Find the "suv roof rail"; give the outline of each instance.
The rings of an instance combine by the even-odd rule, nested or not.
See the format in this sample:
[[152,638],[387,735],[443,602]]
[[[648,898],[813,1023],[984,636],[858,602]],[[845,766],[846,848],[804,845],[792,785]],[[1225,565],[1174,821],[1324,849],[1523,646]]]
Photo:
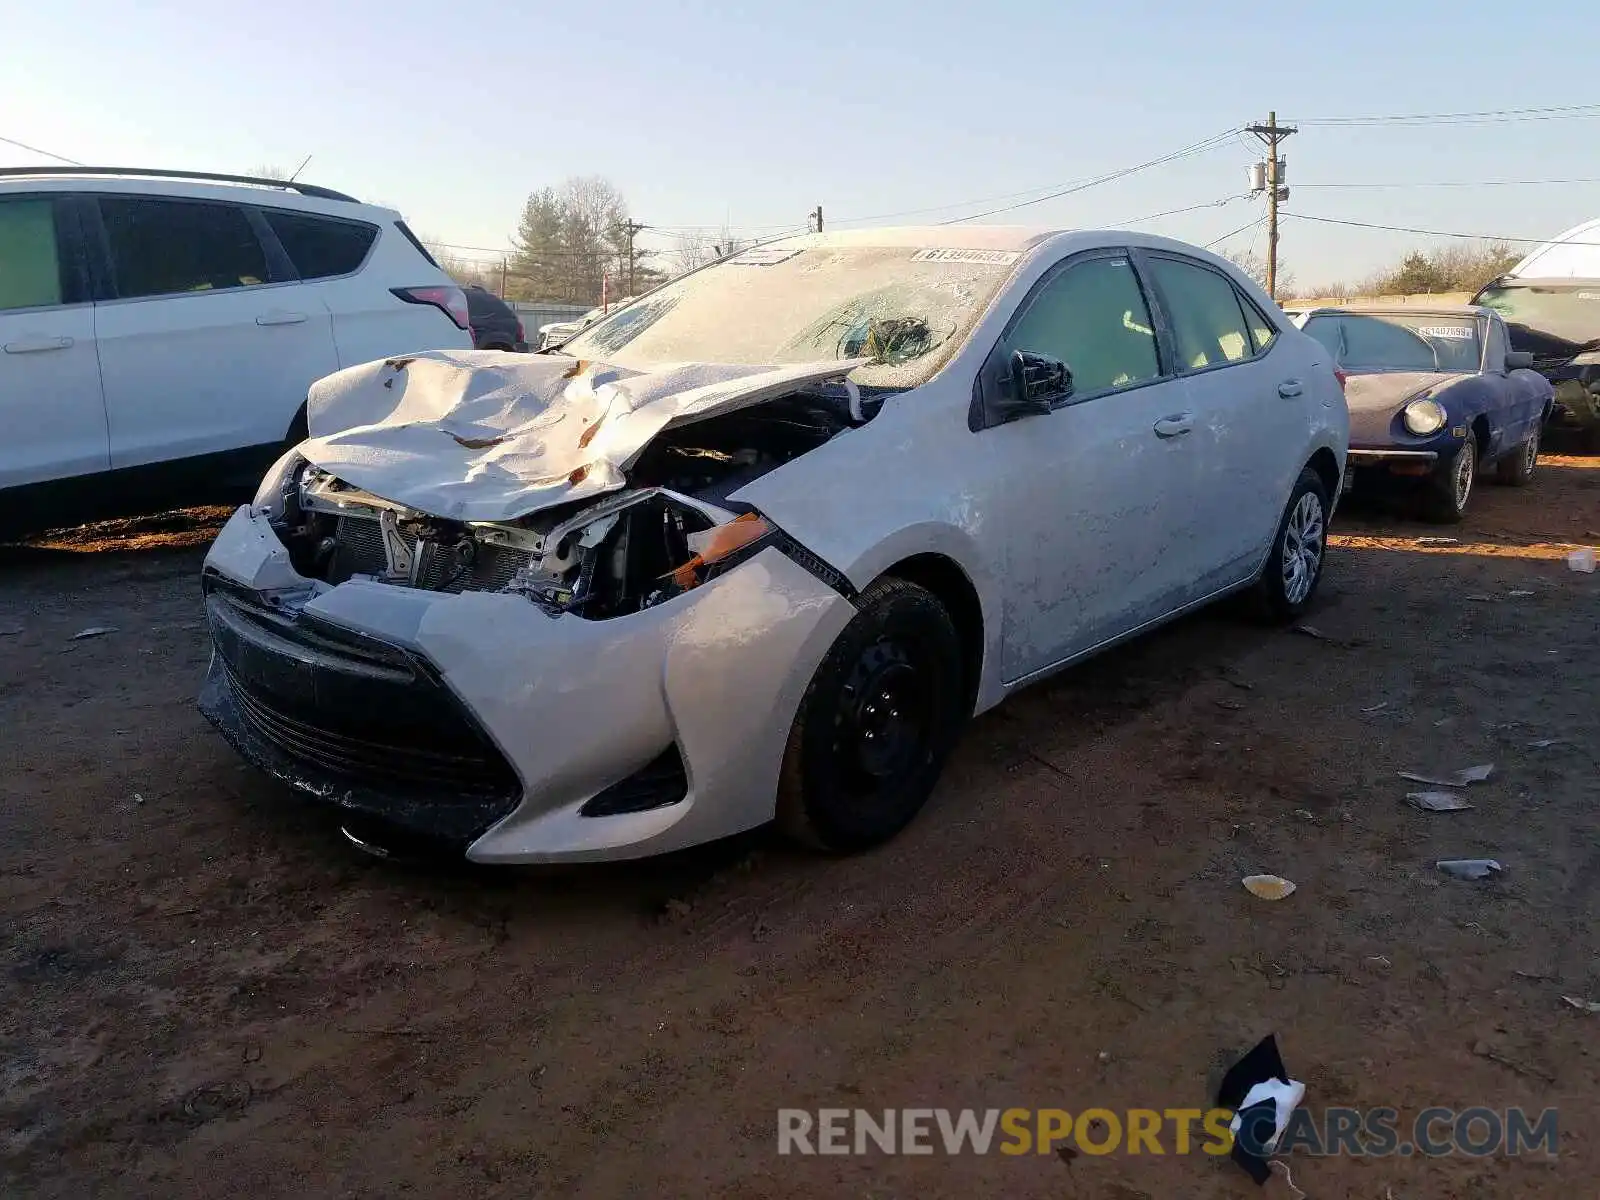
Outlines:
[[128,167],[76,166],[0,168],[0,178],[35,176],[130,176],[134,177],[184,179],[246,184],[294,191],[309,197],[353,203],[361,203],[352,196],[330,189],[289,180],[213,172]]

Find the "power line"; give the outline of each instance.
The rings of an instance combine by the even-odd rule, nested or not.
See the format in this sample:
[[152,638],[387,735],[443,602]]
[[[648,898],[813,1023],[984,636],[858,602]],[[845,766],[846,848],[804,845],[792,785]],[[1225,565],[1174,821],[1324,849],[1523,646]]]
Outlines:
[[1512,180],[1380,182],[1347,182],[1301,183],[1294,185],[1301,189],[1389,189],[1422,188],[1492,187],[1600,184],[1600,178],[1580,178],[1576,179],[1534,179]]
[[1382,114],[1298,119],[1298,124],[1310,126],[1344,126],[1462,124],[1497,123],[1537,120],[1579,119],[1600,116],[1600,104],[1575,105],[1478,111],[1472,112],[1410,114]]
[[1116,222],[1111,227],[1116,227],[1135,224],[1213,207],[1221,207],[1234,201],[1248,197],[1249,193],[1241,193],[1214,200]]
[[[1377,230],[1409,233],[1414,235],[1443,237],[1494,242],[1542,245],[1551,241],[1549,237],[1533,238],[1433,230],[1324,217],[1296,212],[1285,214],[1304,221]],[[1563,241],[1561,245],[1600,246],[1600,242]]]
[[1266,222],[1268,218],[1265,215],[1254,219],[1250,222],[1219,237],[1205,244],[1202,249],[1210,249],[1231,238],[1249,230],[1260,226]]
[[75,166],[86,166],[82,162],[6,137],[0,136],[0,141],[23,150]]
[[1052,200],[1110,182],[1159,166],[1204,153],[1224,144],[1238,132],[1237,128],[1231,128],[1163,156],[1119,170],[1068,185],[1058,190],[1036,198],[937,223],[941,225],[949,225],[982,218]]

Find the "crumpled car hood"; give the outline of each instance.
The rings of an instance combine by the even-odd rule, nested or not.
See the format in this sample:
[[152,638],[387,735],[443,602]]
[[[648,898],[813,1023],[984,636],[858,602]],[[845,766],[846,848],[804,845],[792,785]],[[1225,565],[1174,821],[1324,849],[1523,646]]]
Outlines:
[[774,368],[716,364],[683,364],[642,372],[555,355],[512,356],[492,351],[431,351],[353,366],[319,380],[310,391],[307,412],[310,439],[299,450],[308,461],[356,487],[435,516],[465,521],[504,521],[625,487],[625,472],[652,439],[665,429],[763,402],[804,385],[841,378],[867,360],[833,360]]
[[1442,384],[1452,383],[1467,376],[1459,372],[1420,372],[1375,372],[1367,374],[1352,373],[1347,378],[1345,386],[1346,401],[1351,412],[1393,411],[1409,400]]

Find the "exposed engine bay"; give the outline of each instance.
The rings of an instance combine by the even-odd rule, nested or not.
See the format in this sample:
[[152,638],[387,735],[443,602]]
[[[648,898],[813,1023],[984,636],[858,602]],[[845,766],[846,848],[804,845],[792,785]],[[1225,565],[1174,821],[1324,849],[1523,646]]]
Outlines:
[[334,585],[357,577],[442,592],[484,591],[519,594],[553,614],[568,612],[590,619],[607,619],[648,608],[703,583],[784,535],[759,515],[729,500],[740,488],[872,418],[882,405],[882,395],[867,397],[854,386],[830,386],[789,394],[751,407],[666,429],[648,445],[628,473],[628,489],[597,500],[576,501],[507,522],[465,522],[435,517],[360,489],[313,465],[303,463],[285,479],[273,526],[300,574]]

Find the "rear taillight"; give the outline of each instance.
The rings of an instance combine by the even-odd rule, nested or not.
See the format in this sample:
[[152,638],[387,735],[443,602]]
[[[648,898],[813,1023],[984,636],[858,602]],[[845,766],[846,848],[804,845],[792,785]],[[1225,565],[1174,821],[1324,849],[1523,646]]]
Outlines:
[[400,299],[408,303],[434,306],[446,314],[459,329],[470,330],[469,311],[465,294],[461,288],[452,286],[427,286],[408,288],[391,288],[391,292]]
[[1334,374],[1342,392],[1346,387],[1346,383],[1348,376],[1347,372],[1339,368],[1334,368]]
[[525,329],[522,320],[519,318],[516,323],[517,335],[518,342],[525,342],[526,338]]

